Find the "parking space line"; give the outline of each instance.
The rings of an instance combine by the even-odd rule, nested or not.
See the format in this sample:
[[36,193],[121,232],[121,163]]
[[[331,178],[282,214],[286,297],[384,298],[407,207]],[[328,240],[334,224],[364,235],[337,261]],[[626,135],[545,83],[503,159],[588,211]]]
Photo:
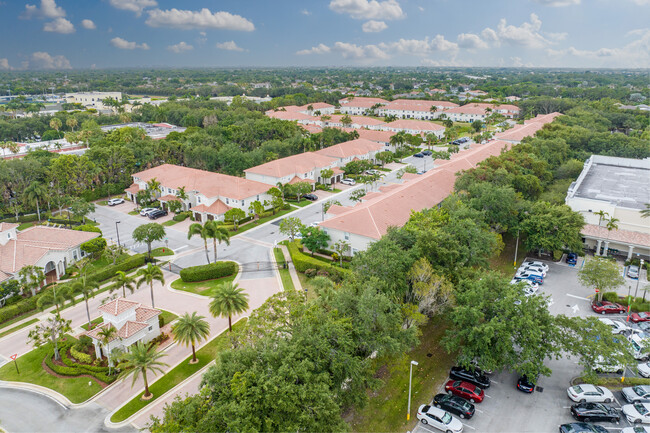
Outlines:
[[494,380],[491,380],[491,383],[500,384],[500,383]]
[[432,430],[426,425],[421,422],[418,422],[419,427],[423,428],[428,431],[432,433],[437,433],[436,431]]
[[484,413],[482,410],[475,408],[475,411],[480,413]]
[[567,293],[566,296],[567,296],[578,299],[589,301],[589,299],[587,298],[574,295],[570,294]]
[[469,428],[473,430],[476,430],[476,428],[463,423],[463,426]]
[[490,395],[485,394],[485,397],[489,398],[493,398],[489,396]]

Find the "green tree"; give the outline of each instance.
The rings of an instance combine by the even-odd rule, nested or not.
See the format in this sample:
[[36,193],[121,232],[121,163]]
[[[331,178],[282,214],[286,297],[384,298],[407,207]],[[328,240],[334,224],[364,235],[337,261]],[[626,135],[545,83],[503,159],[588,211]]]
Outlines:
[[188,230],[188,241],[192,236],[197,235],[203,239],[204,243],[204,249],[206,257],[207,263],[210,263],[208,251],[208,240],[211,234],[211,230],[209,225],[209,221],[206,221],[203,225],[199,223],[195,223],[191,224]]
[[333,170],[329,168],[320,171],[320,175],[322,179],[324,184],[332,186],[330,185],[332,184],[330,181],[334,174]]
[[49,173],[51,180],[62,195],[78,196],[85,191],[91,189],[92,183],[96,170],[94,163],[85,155],[65,154],[61,154],[52,160]]
[[95,211],[95,207],[94,203],[88,202],[86,200],[80,199],[74,199],[70,206],[70,211],[74,216],[76,218],[82,220],[90,213]]
[[56,309],[57,315],[60,314],[60,308],[69,300],[73,300],[74,295],[69,286],[63,285],[55,285],[46,290],[41,294],[36,303],[37,307],[41,310],[50,306],[54,305]]
[[357,190],[356,190],[351,193],[349,198],[354,202],[360,202],[362,199],[367,193],[365,189],[359,189]]
[[272,187],[267,193],[272,196],[271,203],[273,215],[280,209],[284,206],[284,195],[282,191],[276,187]]
[[47,188],[41,183],[34,181],[24,190],[23,195],[23,199],[31,205],[35,205],[37,209],[38,220],[41,221],[40,203],[46,200],[49,195]]
[[132,238],[137,242],[142,242],[147,244],[148,250],[148,256],[151,260],[151,244],[155,241],[160,241],[164,239],[166,235],[165,228],[161,225],[157,223],[149,223],[138,226],[132,233]]
[[258,200],[254,200],[249,206],[249,213],[251,213],[254,215],[255,219],[259,219],[261,214],[264,212],[264,207],[262,203]]
[[575,251],[581,249],[582,243],[580,233],[584,225],[584,219],[582,215],[575,212],[565,205],[552,205],[547,202],[536,202],[521,223],[521,230],[526,236],[524,244],[529,251],[554,251],[566,249]]
[[295,237],[301,230],[304,226],[299,218],[295,217],[288,217],[281,220],[279,226],[279,232],[289,237],[290,240],[293,241]]
[[342,206],[341,202],[337,200],[331,200],[324,203],[323,204],[323,213],[327,213],[331,207],[331,206],[335,205]]
[[62,126],[62,122],[61,119],[55,117],[50,120],[49,125],[50,127],[58,132]]
[[189,197],[186,191],[186,187],[184,186],[179,186],[176,195],[179,199],[181,201],[183,210],[186,210],[186,202],[189,198]]
[[245,293],[243,288],[239,288],[237,284],[233,284],[232,281],[219,286],[215,292],[209,305],[209,310],[213,317],[228,317],[229,331],[232,332],[232,315],[244,313],[249,308],[248,299],[248,294]]
[[18,275],[22,289],[21,288],[21,292],[25,290],[29,290],[33,296],[36,292],[45,278],[45,275],[42,268],[32,265],[28,265],[23,267],[18,271]]
[[641,213],[642,218],[646,218],[650,217],[650,203],[646,203],[645,205],[645,209],[642,210]]
[[227,221],[232,221],[233,225],[235,231],[238,230],[238,225],[239,221],[246,217],[245,212],[242,210],[238,208],[233,208],[225,212],[224,216],[224,220]]
[[107,358],[109,366],[109,375],[112,373],[111,368],[112,370],[113,363],[111,358],[111,354],[108,350],[108,344],[117,337],[118,332],[116,328],[112,324],[108,324],[100,328],[100,329],[97,333],[102,345],[102,350]]
[[94,260],[98,259],[104,251],[107,245],[107,241],[101,237],[97,237],[85,242],[80,245],[81,250],[91,255]]
[[72,331],[70,320],[64,320],[57,314],[56,316],[48,318],[47,320],[38,324],[29,332],[28,337],[37,348],[49,342],[54,349],[54,356],[56,360],[60,360],[61,358],[58,347],[58,343],[64,336],[68,332]]
[[413,264],[407,275],[409,281],[411,285],[411,289],[406,298],[408,302],[417,304],[420,312],[430,317],[434,316],[449,306],[453,300],[453,286],[445,277],[437,274],[426,257],[422,257]]
[[352,120],[350,116],[346,114],[340,119],[342,125],[345,127],[350,127],[352,123]]
[[484,123],[480,120],[476,120],[471,123],[471,125],[472,129],[477,133],[479,133],[484,126]]
[[147,372],[155,373],[158,372],[163,373],[163,367],[169,366],[159,360],[167,354],[163,352],[156,352],[156,346],[143,343],[140,341],[130,347],[130,350],[123,355],[123,361],[117,367],[122,370],[120,377],[124,377],[133,376],[132,387],[142,374],[144,382],[145,390],[143,398],[150,398],[152,395],[149,389],[147,377]]
[[88,323],[88,329],[91,329],[91,321],[88,302],[89,298],[93,298],[99,288],[99,284],[95,281],[89,278],[84,275],[76,279],[70,286],[72,293],[79,293],[83,296],[85,303],[87,315]]
[[186,346],[191,346],[192,350],[192,357],[191,364],[198,362],[196,357],[195,346],[199,342],[208,338],[210,333],[210,326],[203,316],[198,315],[196,312],[192,312],[192,314],[186,313],[179,317],[177,321],[172,328],[172,333],[175,341]]
[[477,182],[469,187],[469,206],[481,212],[486,223],[488,223],[492,229],[498,233],[503,233],[516,226],[518,222],[519,209],[521,206],[519,197],[512,187],[506,186],[496,186],[488,182]]
[[133,293],[135,289],[135,278],[126,274],[125,272],[121,271],[117,271],[112,281],[118,286],[116,287],[121,287],[123,291],[123,297],[126,298],[126,289],[129,289],[130,293]]
[[183,209],[183,205],[181,201],[179,200],[172,200],[168,202],[167,203],[167,207],[169,211],[174,213],[177,214]]
[[343,256],[346,252],[347,253],[350,247],[350,244],[344,240],[340,240],[333,244],[334,251],[339,255],[340,266],[342,266]]
[[136,275],[139,279],[137,281],[137,285],[138,289],[143,283],[149,285],[152,304],[152,308],[155,308],[154,298],[154,294],[153,285],[154,281],[159,281],[163,286],[165,283],[163,273],[161,269],[151,263],[147,263],[147,267],[139,269]]
[[224,242],[228,245],[230,245],[230,232],[225,228],[221,226],[215,221],[208,221],[204,224],[207,226],[208,232],[209,237],[213,240],[214,258],[215,264],[217,261],[217,244]]
[[599,291],[598,298],[601,301],[603,292],[614,290],[625,283],[618,266],[615,260],[604,258],[594,257],[593,259],[587,260],[578,273],[578,280],[584,285]]
[[392,152],[388,151],[381,151],[383,152],[379,152],[375,155],[375,159],[381,162],[382,167],[387,163],[389,163],[393,161],[394,155]]
[[311,255],[313,256],[315,251],[326,248],[331,237],[329,235],[318,227],[303,227],[301,230],[302,237],[301,243],[311,251]]
[[72,116],[71,116],[66,119],[66,124],[74,133],[74,129],[78,124],[78,122],[76,118]]

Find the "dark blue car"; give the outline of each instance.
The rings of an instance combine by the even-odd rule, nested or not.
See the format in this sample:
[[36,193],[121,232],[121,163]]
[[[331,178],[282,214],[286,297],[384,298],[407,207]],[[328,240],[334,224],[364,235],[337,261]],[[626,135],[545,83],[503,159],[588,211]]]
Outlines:
[[576,265],[578,256],[576,253],[570,253],[567,255],[566,262],[567,264],[572,265]]

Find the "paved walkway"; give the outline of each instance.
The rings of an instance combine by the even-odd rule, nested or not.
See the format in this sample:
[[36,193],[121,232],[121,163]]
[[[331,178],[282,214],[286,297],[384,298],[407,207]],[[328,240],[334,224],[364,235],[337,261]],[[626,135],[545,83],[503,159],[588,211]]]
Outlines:
[[302,290],[302,286],[293,262],[291,261],[291,257],[289,252],[287,246],[281,244],[280,246],[285,258],[285,260],[288,264],[289,272],[293,283],[296,290]]

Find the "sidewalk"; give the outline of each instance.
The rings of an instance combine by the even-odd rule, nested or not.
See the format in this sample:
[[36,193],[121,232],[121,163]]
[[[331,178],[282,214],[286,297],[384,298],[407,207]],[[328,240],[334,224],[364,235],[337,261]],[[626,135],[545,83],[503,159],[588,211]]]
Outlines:
[[291,275],[292,281],[296,290],[302,290],[302,286],[293,262],[291,261],[291,257],[287,248],[286,245],[280,245],[282,251],[284,255],[286,263],[287,263],[290,275]]

